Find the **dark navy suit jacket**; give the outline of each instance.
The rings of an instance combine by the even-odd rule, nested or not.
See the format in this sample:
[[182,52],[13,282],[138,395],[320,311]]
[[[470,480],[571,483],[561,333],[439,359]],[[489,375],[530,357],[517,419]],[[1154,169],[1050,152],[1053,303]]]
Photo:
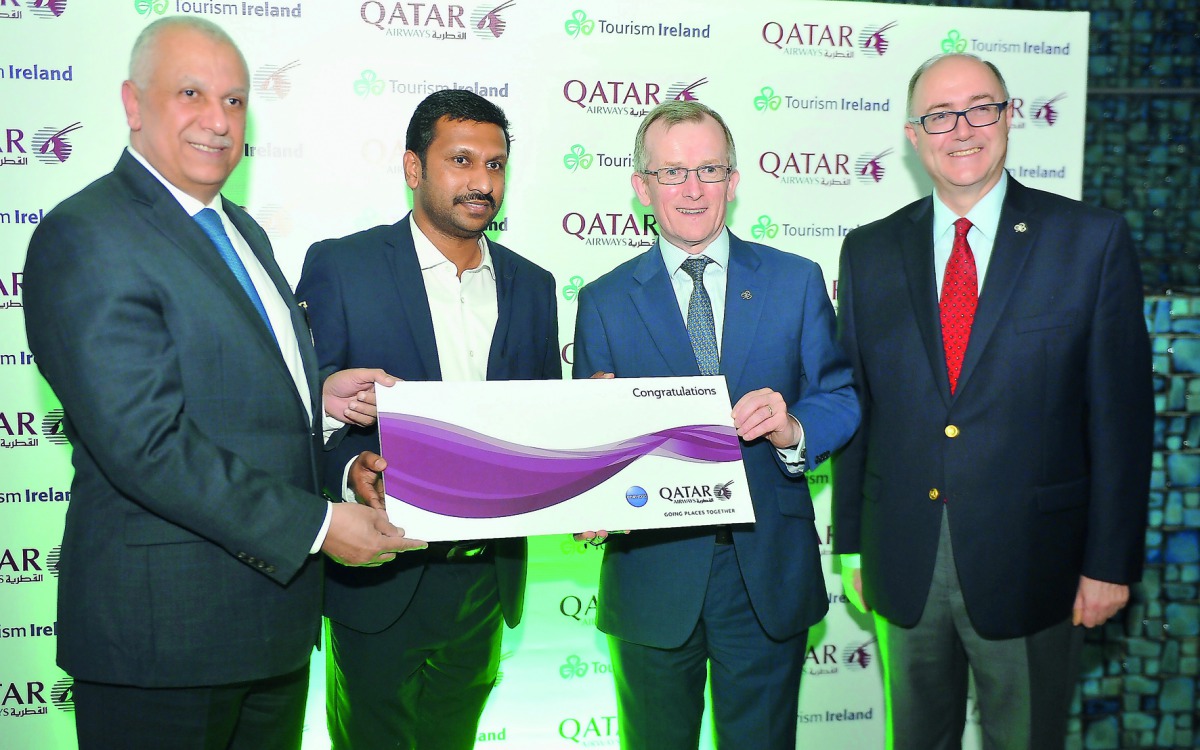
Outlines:
[[862,405],[863,427],[835,462],[835,551],[862,553],[864,592],[868,604],[895,624],[912,627],[920,617],[931,581],[943,506],[948,513],[956,564],[969,615],[977,631],[989,639],[1024,636],[1070,616],[1080,575],[1115,583],[1136,583],[1142,570],[1153,426],[1150,355],[1143,315],[1140,273],[1127,225],[1118,215],[1046,192],[1026,188],[1010,177],[993,249],[956,392],[950,395],[941,337],[932,247],[932,197],[921,199],[886,218],[852,231],[844,240],[839,281],[839,338],[853,363]]
[[[403,380],[434,381],[442,378],[426,291],[412,238],[410,216],[393,225],[375,227],[343,238],[316,243],[308,252],[296,297],[306,303],[322,373],[355,367],[378,367]],[[487,374],[489,380],[557,379],[562,376],[554,282],[550,273],[495,242],[489,246],[496,276],[498,317],[489,354]],[[425,567],[426,552],[403,553],[393,562],[374,568],[327,567],[326,616],[362,632],[379,632],[396,621],[408,606]],[[514,627],[521,619],[526,571],[526,541],[521,538],[494,541],[501,607],[507,624]],[[378,430],[351,427],[329,446],[325,487],[339,488],[346,464],[363,450],[379,451]]]
[[166,188],[127,152],[111,172],[54,208],[33,234],[26,263],[24,302],[29,343],[41,370],[64,407],[75,469],[59,568],[58,663],[75,678],[147,688],[227,684],[285,674],[306,666],[320,630],[321,561],[309,554],[328,507],[319,495],[319,380],[308,331],[261,228],[241,209],[225,200],[223,208],[287,300],[311,390],[300,396],[273,336],[212,243]]
[[[847,441],[859,422],[849,364],[836,345],[834,315],[819,267],[806,259],[731,236],[720,366],[734,403],[749,391],[769,387],[779,392],[804,428],[809,469],[816,466]],[[819,621],[829,609],[806,476],[789,474],[773,446],[761,438],[741,447],[757,522],[734,528],[734,544],[749,598],[765,631],[774,638],[787,639]],[[584,287],[578,298],[574,377],[588,377],[599,370],[623,377],[699,375],[700,370],[658,245]],[[642,531],[609,537],[602,564],[598,621],[600,629],[625,640],[661,648],[679,647],[696,627],[707,587],[714,546],[712,528]]]

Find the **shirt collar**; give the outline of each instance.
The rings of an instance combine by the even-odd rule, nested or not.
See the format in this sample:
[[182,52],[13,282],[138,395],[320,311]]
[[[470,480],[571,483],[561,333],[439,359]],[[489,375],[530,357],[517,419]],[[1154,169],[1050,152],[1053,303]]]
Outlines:
[[[436,247],[420,228],[409,213],[409,222],[419,265],[423,272],[445,263],[452,263]],[[478,241],[481,253],[481,259],[479,265],[471,269],[466,269],[465,274],[474,271],[486,270],[495,280],[495,271],[491,260],[489,244],[485,235],[481,233]]]
[[[723,228],[721,232],[700,254],[706,256],[723,269],[727,269],[730,254],[729,233],[727,228]],[[695,257],[694,253],[689,253],[668,242],[660,235],[658,241],[661,254],[669,274],[674,274],[688,258]]]
[[[993,241],[998,227],[1008,182],[1006,169],[997,184],[975,204],[965,217],[971,221],[972,226]],[[935,190],[933,194],[934,212],[934,237],[940,237],[947,232],[952,232],[954,223],[959,217],[956,213],[944,204]]]
[[172,194],[187,213],[193,217],[204,208],[212,208],[224,217],[221,197],[219,192],[209,204],[205,204],[199,200],[181,190],[170,182],[156,169],[149,163],[147,159],[132,146],[127,146],[128,152],[144,167]]

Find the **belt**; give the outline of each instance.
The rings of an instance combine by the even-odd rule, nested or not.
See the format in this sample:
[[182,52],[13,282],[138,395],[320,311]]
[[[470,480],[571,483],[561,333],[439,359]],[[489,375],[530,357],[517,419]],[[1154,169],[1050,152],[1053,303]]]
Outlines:
[[715,543],[718,545],[733,545],[732,527],[728,525],[723,525],[715,527]]
[[491,548],[489,541],[473,541],[469,542],[429,542],[426,551],[429,557],[434,561],[459,562],[480,562],[490,559]]

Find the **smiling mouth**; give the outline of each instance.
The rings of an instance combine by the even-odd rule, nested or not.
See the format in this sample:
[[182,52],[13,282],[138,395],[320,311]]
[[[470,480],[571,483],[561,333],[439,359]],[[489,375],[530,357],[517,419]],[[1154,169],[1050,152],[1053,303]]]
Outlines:
[[956,151],[949,152],[949,156],[954,157],[970,156],[982,151],[982,147],[974,147],[972,148]]
[[207,153],[219,153],[223,151],[225,147],[221,146],[209,146],[198,143],[191,143],[192,147],[200,151]]
[[697,209],[695,208],[691,209],[685,208],[678,208],[677,211],[686,215],[699,215],[704,213],[708,209],[702,208]]

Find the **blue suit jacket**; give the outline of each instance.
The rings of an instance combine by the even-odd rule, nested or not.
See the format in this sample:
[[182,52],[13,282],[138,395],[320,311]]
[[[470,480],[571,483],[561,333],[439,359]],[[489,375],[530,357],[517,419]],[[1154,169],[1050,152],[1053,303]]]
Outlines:
[[[111,172],[57,206],[34,232],[26,262],[24,301],[29,342],[39,366],[64,407],[75,469],[59,568],[58,663],[77,679],[146,687],[214,685],[278,676],[306,665],[319,633],[321,563],[308,552],[324,519],[327,504],[319,497],[317,469],[321,434],[302,398],[320,415],[316,359],[300,309],[292,303],[292,319],[311,390],[300,396],[274,338],[207,236],[163,185],[127,152]],[[243,211],[226,200],[224,210],[267,270],[280,296],[291,302],[291,293],[261,228]]]
[[1140,273],[1126,224],[1118,215],[1052,194],[1026,188],[1010,177],[996,238],[956,393],[950,394],[941,337],[932,248],[932,197],[924,198],[879,221],[851,231],[843,243],[839,283],[841,341],[853,364],[862,402],[863,427],[835,462],[835,551],[861,552],[866,602],[891,621],[911,627],[919,618],[930,587],[943,507],[948,512],[955,559],[968,612],[977,631],[989,639],[1024,636],[1070,616],[1080,574],[1117,584],[1137,581],[1142,567],[1153,426],[1150,355],[1143,316]]
[[[819,267],[806,259],[731,236],[720,366],[734,403],[748,392],[767,386],[779,392],[804,429],[809,468],[816,466],[847,441],[859,422],[849,365],[834,341],[834,316]],[[772,446],[763,438],[741,446],[757,522],[735,527],[734,536],[738,560],[752,605],[766,632],[779,640],[792,636],[822,619],[828,607],[807,478],[789,474]],[[584,287],[578,298],[574,377],[588,377],[597,371],[612,372],[618,377],[699,375],[699,370],[660,249],[656,246]],[[714,545],[711,527],[694,529],[637,531],[627,536],[612,536],[606,546],[600,581],[598,626],[605,632],[636,643],[664,648],[680,646],[696,626],[706,590]]]
[[[357,367],[378,367],[406,381],[440,381],[441,373],[431,315],[410,227],[410,216],[393,225],[376,227],[343,238],[316,243],[308,252],[296,296],[307,304],[322,373]],[[495,242],[489,246],[496,276],[498,319],[489,353],[488,380],[561,379],[555,286],[550,273]],[[326,616],[362,632],[379,632],[397,620],[408,606],[425,566],[426,552],[401,554],[395,561],[375,568],[351,568],[333,565],[327,567]],[[526,542],[523,538],[496,540],[496,565],[502,610],[507,623],[514,627],[521,618],[526,570]],[[325,481],[328,488],[340,488],[345,465],[363,450],[379,451],[378,430],[351,427],[340,440],[330,442]]]

